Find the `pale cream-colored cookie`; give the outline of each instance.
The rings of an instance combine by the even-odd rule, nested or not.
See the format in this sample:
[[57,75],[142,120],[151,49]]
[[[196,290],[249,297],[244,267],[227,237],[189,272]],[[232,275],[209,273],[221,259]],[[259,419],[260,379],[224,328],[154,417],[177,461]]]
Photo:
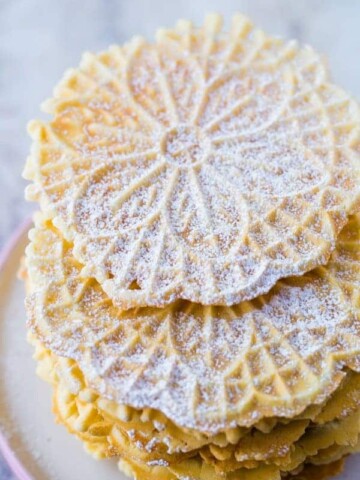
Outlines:
[[360,175],[360,117],[358,105],[343,91],[330,83],[321,58],[311,49],[265,35],[241,15],[235,16],[229,33],[221,32],[221,17],[211,14],[200,29],[182,20],[173,30],[159,30],[155,44],[137,38],[122,47],[115,46],[97,55],[85,54],[79,68],[68,71],[44,109],[53,115],[50,122],[32,122],[29,127],[34,143],[24,176],[34,182],[27,190],[27,199],[39,201],[42,209],[74,246],[74,255],[83,267],[83,275],[96,278],[113,301],[123,309],[138,306],[161,306],[182,298],[204,304],[232,305],[269,291],[278,279],[302,274],[327,261],[348,215],[359,209]]
[[30,235],[31,243],[27,250],[27,265],[32,292],[27,301],[30,328],[41,341],[56,354],[75,359],[92,387],[102,395],[118,403],[138,408],[151,408],[160,411],[179,426],[212,435],[237,426],[250,427],[265,417],[293,417],[312,404],[324,402],[339,385],[345,374],[343,366],[359,372],[360,329],[357,286],[359,271],[359,217],[353,217],[340,236],[338,246],[326,268],[322,267],[302,277],[294,277],[277,284],[269,295],[231,307],[210,307],[179,301],[164,308],[141,308],[124,312],[115,307],[96,281],[82,276],[82,266],[74,259],[72,247],[49,222],[40,217]]
[[[307,452],[314,454],[314,450],[330,437],[344,445],[356,441],[359,431],[357,412],[360,406],[359,389],[360,374],[349,372],[345,380],[333,395],[322,405],[317,406],[321,415],[309,409],[298,418],[288,419],[284,425],[285,419],[276,419],[272,428],[259,430],[259,425],[255,425],[253,429],[233,429],[217,435],[208,437],[196,431],[180,429],[159,412],[137,411],[100,397],[96,392],[88,388],[82,372],[74,361],[59,357],[43,347],[31,334],[28,339],[36,347],[37,372],[41,378],[53,384],[55,388],[54,398],[59,406],[64,405],[62,411],[81,409],[85,414],[81,422],[69,420],[74,430],[76,424],[81,432],[89,430],[86,426],[82,426],[82,422],[95,411],[110,425],[115,426],[128,436],[131,441],[136,443],[137,447],[162,459],[170,455],[198,450],[208,446],[207,458],[215,460],[229,460],[236,454],[237,460],[248,465],[259,460],[270,460],[275,462],[281,458],[286,461],[291,451],[291,445],[302,437],[307,426],[311,425],[324,424],[324,417],[328,418],[323,429],[317,429],[317,435],[308,435]],[[331,435],[327,435],[328,425],[333,425]],[[343,430],[345,435],[340,435]]]
[[360,428],[360,410],[343,420],[336,420],[325,425],[309,425],[299,438],[295,437],[299,421],[295,420],[286,426],[287,432],[282,432],[283,426],[278,427],[268,434],[260,434],[256,431],[254,437],[249,435],[240,440],[238,445],[222,449],[228,454],[228,458],[219,459],[212,455],[213,450],[211,446],[202,448],[199,453],[205,462],[211,464],[217,473],[229,473],[243,467],[250,469],[257,468],[262,465],[275,465],[283,472],[290,472],[295,470],[310,458],[318,457],[319,452],[324,452],[333,446],[351,448],[358,448]]
[[299,474],[289,475],[285,480],[324,480],[337,475],[343,471],[344,465],[344,458],[330,463],[322,465],[313,465],[309,464],[305,465],[301,472],[297,473]]
[[[328,464],[318,465],[305,464],[300,468],[301,472],[282,477],[280,474],[273,471],[262,469],[255,472],[255,479],[258,480],[324,480],[329,478],[338,474],[343,470],[344,460],[340,459]],[[177,480],[179,477],[172,475],[162,467],[150,468],[125,459],[119,462],[119,469],[130,477],[139,480]],[[190,476],[186,477],[192,480],[228,480],[229,478],[232,480],[249,480],[249,477],[245,476],[240,477],[236,474],[231,476],[213,476],[213,472],[208,477],[209,472],[201,476],[197,475],[199,470],[197,464],[188,462],[187,466]],[[253,480],[254,476],[250,476],[250,479]],[[193,474],[198,476],[191,476]]]
[[[66,366],[61,359],[44,348],[34,337],[30,335],[29,340],[36,346],[36,358],[38,362],[38,373],[54,386],[53,404],[54,412],[58,421],[66,426],[67,430],[82,440],[87,451],[97,458],[112,456],[122,457],[154,475],[159,473],[162,478],[172,478],[170,472],[180,474],[186,467],[189,474],[197,474],[194,478],[215,479],[236,477],[239,473],[248,473],[252,479],[254,475],[264,472],[277,476],[276,469],[283,475],[288,471],[295,473],[301,470],[305,462],[326,463],[357,449],[360,429],[360,411],[349,414],[347,397],[349,390],[347,383],[342,386],[343,393],[342,397],[336,394],[332,397],[333,401],[323,405],[323,410],[335,402],[336,396],[340,403],[344,402],[348,416],[337,418],[325,424],[318,425],[294,419],[286,425],[280,425],[266,434],[254,431],[240,439],[236,445],[229,444],[226,448],[219,448],[214,445],[189,449],[187,453],[180,452],[169,454],[161,445],[161,440],[155,435],[149,443],[143,444],[141,437],[141,427],[136,431],[123,429],[123,424],[116,419],[108,419],[102,410],[96,394],[90,394],[77,387],[76,383],[83,383],[82,377],[78,375],[78,368],[69,365],[69,375],[65,370]],[[191,434],[187,434],[189,445],[191,444]]]
[[[241,478],[261,478],[265,475],[269,475],[273,478],[283,478],[284,473],[291,468],[292,471],[288,478],[300,479],[311,478],[311,480],[326,478],[325,473],[329,476],[339,470],[341,461],[337,463],[337,471],[328,463],[349,453],[358,451],[360,445],[357,439],[360,431],[359,412],[340,422],[331,422],[327,425],[310,429],[293,447],[293,463],[275,464],[279,471],[269,462],[257,462],[251,463],[239,462],[231,469],[222,470],[219,465],[211,466],[212,462],[208,463],[209,458],[205,455],[202,461],[198,458],[175,455],[173,459],[168,459],[151,456],[151,450],[147,449],[147,455],[141,452],[138,442],[133,437],[128,438],[121,433],[117,425],[104,419],[95,404],[85,403],[83,399],[70,393],[58,378],[51,380],[55,388],[54,393],[54,411],[59,422],[65,425],[70,433],[74,434],[82,441],[87,452],[96,457],[113,456],[121,457],[120,468],[137,479],[147,478],[166,479],[180,478],[182,473],[187,471],[188,478],[205,480],[236,479],[241,472]],[[39,357],[39,350],[36,358],[43,364],[42,373],[48,370],[48,381],[56,361],[56,356],[51,355],[53,366],[49,370],[44,363],[44,358]],[[277,443],[278,438],[276,434],[273,438],[274,447]],[[266,448],[266,444],[261,447],[261,442],[257,442],[257,448]],[[300,459],[305,459],[305,463],[300,463]],[[350,431],[354,429],[354,436]],[[311,472],[314,476],[309,478]],[[239,444],[239,449],[244,445]],[[315,463],[316,467],[310,464]]]

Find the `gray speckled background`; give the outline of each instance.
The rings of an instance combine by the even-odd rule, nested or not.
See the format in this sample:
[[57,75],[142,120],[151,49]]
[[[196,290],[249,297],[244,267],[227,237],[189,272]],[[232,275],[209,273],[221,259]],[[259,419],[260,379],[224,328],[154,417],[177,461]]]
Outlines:
[[[311,44],[327,56],[335,80],[360,99],[360,0],[354,0],[35,0],[0,0],[0,248],[11,232],[31,211],[33,205],[26,205],[23,199],[23,189],[25,184],[20,175],[29,147],[25,126],[29,119],[40,116],[39,103],[51,94],[52,88],[66,67],[75,66],[78,62],[82,51],[104,49],[109,43],[122,42],[134,34],[140,33],[150,37],[158,26],[171,25],[178,17],[188,17],[200,23],[206,11],[222,11],[228,19],[233,11],[244,11],[269,32],[295,38]],[[14,480],[12,476],[0,459],[0,480]]]

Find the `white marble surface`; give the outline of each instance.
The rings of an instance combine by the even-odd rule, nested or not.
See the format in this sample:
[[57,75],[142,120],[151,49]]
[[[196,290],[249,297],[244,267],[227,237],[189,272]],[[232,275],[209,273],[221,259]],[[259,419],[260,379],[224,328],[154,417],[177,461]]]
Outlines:
[[[25,182],[20,179],[21,171],[29,149],[29,141],[25,129],[28,119],[40,116],[39,103],[51,94],[52,88],[65,68],[77,65],[82,51],[104,49],[109,43],[122,42],[134,34],[140,33],[150,38],[157,26],[171,25],[178,17],[188,17],[200,23],[206,11],[220,11],[228,20],[232,12],[241,11],[248,14],[269,32],[295,38],[314,46],[328,57],[334,79],[360,99],[360,0],[51,0],[0,0],[0,248],[18,223],[27,216],[33,207],[23,202],[23,190]],[[8,480],[13,478],[0,460],[0,480]]]

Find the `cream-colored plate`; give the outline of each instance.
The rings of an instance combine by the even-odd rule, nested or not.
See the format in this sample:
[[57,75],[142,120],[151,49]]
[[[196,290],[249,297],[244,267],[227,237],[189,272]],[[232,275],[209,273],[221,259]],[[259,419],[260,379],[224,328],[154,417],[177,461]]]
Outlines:
[[[19,478],[24,480],[125,480],[125,478],[117,469],[115,461],[106,461],[96,462],[84,452],[81,443],[68,434],[64,428],[55,424],[51,410],[50,387],[35,376],[35,364],[32,358],[32,347],[25,342],[25,314],[23,304],[24,294],[23,285],[16,278],[17,269],[27,241],[27,226],[24,226],[7,250],[0,258],[0,424],[2,436],[0,434],[0,447]],[[348,460],[346,471],[336,480],[357,480],[360,469],[360,455]]]

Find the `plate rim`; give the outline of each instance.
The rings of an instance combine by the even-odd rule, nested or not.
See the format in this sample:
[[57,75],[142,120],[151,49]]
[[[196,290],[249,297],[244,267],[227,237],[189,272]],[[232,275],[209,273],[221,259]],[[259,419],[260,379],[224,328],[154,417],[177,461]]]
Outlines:
[[[14,451],[10,446],[3,432],[0,429],[0,451],[11,471],[18,480],[35,480],[26,469],[21,462]],[[0,275],[3,271],[7,263],[13,252],[22,238],[29,229],[32,222],[32,218],[28,217],[18,225],[9,238],[0,252]]]

